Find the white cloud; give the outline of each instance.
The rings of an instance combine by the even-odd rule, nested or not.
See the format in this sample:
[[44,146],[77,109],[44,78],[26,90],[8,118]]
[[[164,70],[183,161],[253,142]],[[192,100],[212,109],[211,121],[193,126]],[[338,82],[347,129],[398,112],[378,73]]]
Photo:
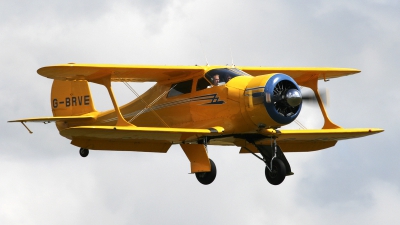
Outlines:
[[[167,154],[153,154],[122,152],[91,152],[87,159],[80,158],[77,148],[58,135],[54,125],[28,124],[35,133],[31,135],[19,124],[3,124],[0,134],[1,146],[0,224],[50,224],[125,223],[202,224],[206,223],[253,224],[275,223],[280,224],[347,224],[351,222],[370,224],[378,222],[395,223],[399,221],[394,211],[399,206],[399,170],[396,137],[399,125],[397,101],[399,34],[399,5],[392,1],[368,1],[336,2],[310,1],[299,3],[284,1],[243,1],[232,3],[224,1],[196,1],[184,2],[176,0],[149,2],[144,1],[124,2],[59,2],[40,1],[34,4],[28,1],[1,3],[0,42],[2,49],[0,56],[0,69],[3,79],[0,83],[1,118],[5,121],[22,117],[51,115],[49,97],[51,81],[37,75],[36,70],[42,66],[69,62],[98,63],[192,65],[205,63],[202,47],[211,64],[231,64],[231,47],[236,65],[293,66],[326,66],[355,67],[363,70],[362,74],[333,80],[319,85],[329,88],[331,103],[328,111],[332,120],[345,127],[381,127],[388,129],[385,133],[362,139],[341,142],[326,151],[286,154],[296,175],[287,178],[281,186],[272,186],[265,180],[263,163],[250,155],[238,155],[239,149],[231,147],[210,147],[211,158],[216,162],[218,170],[217,180],[209,186],[200,185],[193,175],[189,175],[189,162],[177,145]],[[111,107],[104,88],[93,85],[96,106],[102,110]],[[128,102],[134,95],[123,85],[115,84],[119,105]],[[301,123],[321,126],[309,117],[314,111],[303,111]],[[150,85],[131,84],[139,92],[145,91]]]

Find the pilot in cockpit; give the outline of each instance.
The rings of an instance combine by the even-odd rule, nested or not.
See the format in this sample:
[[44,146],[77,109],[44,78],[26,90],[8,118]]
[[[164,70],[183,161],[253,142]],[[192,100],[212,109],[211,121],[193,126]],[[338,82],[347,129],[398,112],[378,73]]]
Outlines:
[[205,75],[205,77],[210,84],[212,84],[212,86],[206,86],[209,88],[225,84],[231,80],[232,79],[238,76],[252,76],[238,69],[234,68],[217,68],[215,69],[209,70]]
[[219,74],[215,74],[214,76],[213,74],[213,80],[212,78],[213,84],[214,86],[218,86],[219,82],[220,82],[220,78]]

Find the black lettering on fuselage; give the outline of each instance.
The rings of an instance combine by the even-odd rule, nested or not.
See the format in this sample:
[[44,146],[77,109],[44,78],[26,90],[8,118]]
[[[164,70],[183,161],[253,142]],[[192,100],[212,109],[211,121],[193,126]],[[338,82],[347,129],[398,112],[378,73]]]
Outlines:
[[55,97],[52,102],[53,108],[57,108],[60,105],[65,103],[65,105],[66,107],[75,106],[90,105],[90,95],[86,95],[84,96],[71,97],[67,97],[66,96],[65,101],[58,101]]
[[71,100],[68,96],[65,100],[65,104],[67,108],[68,107],[71,105]]
[[76,102],[76,97],[71,97],[72,101],[72,106],[76,106],[77,105]]
[[58,107],[58,103],[57,99],[53,99],[53,108],[57,108]]
[[84,105],[89,105],[90,103],[90,96],[89,95],[85,95],[84,98]]

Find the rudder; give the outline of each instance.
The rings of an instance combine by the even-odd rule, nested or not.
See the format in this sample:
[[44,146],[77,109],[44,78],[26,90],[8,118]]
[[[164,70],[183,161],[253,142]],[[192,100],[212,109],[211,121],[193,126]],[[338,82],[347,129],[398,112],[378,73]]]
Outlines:
[[70,81],[66,81],[54,80],[52,85],[51,94],[51,101],[53,116],[77,116],[97,111],[94,106],[88,82],[86,80]]

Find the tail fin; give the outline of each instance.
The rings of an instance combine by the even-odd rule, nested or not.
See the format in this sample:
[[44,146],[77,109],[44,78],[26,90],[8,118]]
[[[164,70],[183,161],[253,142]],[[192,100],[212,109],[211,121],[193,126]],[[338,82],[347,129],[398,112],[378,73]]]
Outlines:
[[72,81],[66,81],[54,80],[53,83],[51,93],[51,101],[53,116],[77,116],[97,111],[94,106],[88,82],[86,80]]

